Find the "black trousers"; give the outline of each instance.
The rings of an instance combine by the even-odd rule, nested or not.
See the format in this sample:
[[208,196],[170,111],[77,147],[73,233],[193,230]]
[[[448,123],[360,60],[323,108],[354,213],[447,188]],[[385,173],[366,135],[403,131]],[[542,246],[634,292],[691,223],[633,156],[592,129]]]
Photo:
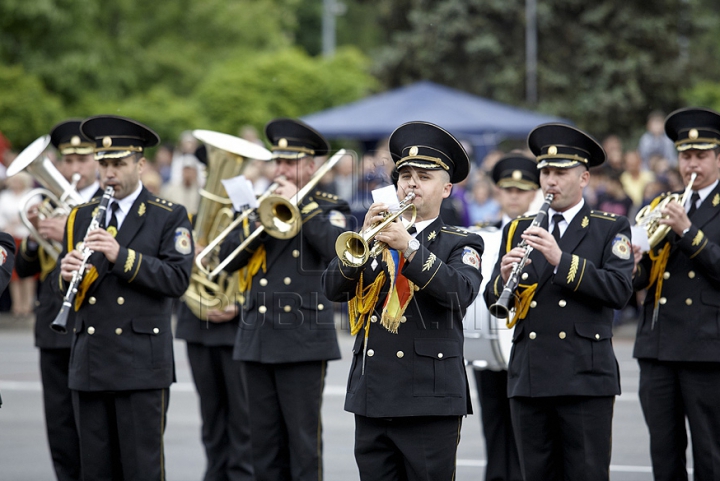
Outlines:
[[199,396],[202,422],[202,441],[205,448],[207,464],[204,481],[253,481],[252,460],[247,392],[241,363],[232,359],[233,346],[205,346],[201,344],[187,342],[187,354],[194,382]]
[[611,455],[611,437],[614,396],[600,397],[560,396],[542,398],[514,397],[510,399],[513,426],[522,470],[525,481],[608,481]]
[[71,391],[80,440],[81,464],[82,473],[84,481],[165,481],[163,439],[169,395],[169,389],[156,389],[154,390],[106,392],[95,392]]
[[253,362],[243,362],[246,378],[248,393],[254,473],[256,481],[322,481],[322,438],[321,405],[327,361],[313,361],[296,363],[268,364]]
[[650,436],[650,449],[655,481],[674,480],[688,480],[685,455],[687,446],[686,418],[689,425],[692,442],[695,481],[708,481],[720,479],[720,363],[667,362],[639,359],[640,373],[639,393],[641,405]]
[[44,349],[40,348],[40,371],[43,390],[43,396],[46,430],[50,452],[56,476],[59,481],[75,481],[81,479],[80,445],[73,408],[71,392],[68,386],[68,376],[70,353],[70,348],[64,349]]
[[455,476],[457,446],[459,442],[462,417],[456,416],[428,416],[385,418],[370,418],[355,414],[355,457],[359,469],[361,481],[453,481]]
[[507,396],[507,371],[478,370],[473,369],[481,411],[482,427],[486,445],[487,461],[485,472],[485,481],[522,481],[520,463],[513,431],[509,400]]

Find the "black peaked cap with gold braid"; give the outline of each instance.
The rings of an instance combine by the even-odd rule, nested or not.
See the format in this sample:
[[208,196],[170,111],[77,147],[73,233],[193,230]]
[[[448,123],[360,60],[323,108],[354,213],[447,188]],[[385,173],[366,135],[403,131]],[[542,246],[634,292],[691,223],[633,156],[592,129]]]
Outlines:
[[290,160],[294,160],[302,158],[306,156],[320,156],[325,155],[330,151],[330,146],[326,139],[314,129],[301,121],[295,119],[283,118],[271,120],[265,127],[265,134],[271,145],[272,159],[280,158]]
[[496,185],[501,188],[507,188],[514,187],[524,191],[537,190],[539,187],[539,174],[536,161],[520,153],[511,153],[505,155],[497,161],[492,171],[492,178]]
[[675,111],[668,115],[665,121],[665,131],[668,137],[675,143],[676,149],[680,152],[693,149],[700,150],[706,150],[713,149],[720,146],[720,114],[712,110],[703,108],[684,108]]
[[445,170],[449,174],[451,183],[458,183],[465,179],[469,173],[470,165],[468,154],[457,139],[446,130],[432,123],[417,121],[404,123],[392,133],[389,139],[389,149],[395,163],[395,167],[398,171],[404,167],[409,166],[432,170]]
[[138,122],[125,117],[109,115],[102,115],[89,118],[82,122],[80,129],[83,135],[95,143],[95,156],[97,160],[107,158],[112,159],[125,157],[133,153],[142,153],[145,148],[156,146],[160,143],[160,138],[153,130]]
[[79,129],[83,119],[70,119],[59,123],[53,127],[50,133],[50,139],[53,146],[59,151],[61,155],[69,155],[73,154],[86,155],[93,153],[95,144],[83,135]]
[[606,158],[605,152],[601,145],[590,135],[574,127],[564,124],[551,123],[541,125],[532,130],[528,137],[528,146],[538,160],[537,168],[541,169],[546,167],[565,168],[572,168],[583,164],[588,169],[602,164]]

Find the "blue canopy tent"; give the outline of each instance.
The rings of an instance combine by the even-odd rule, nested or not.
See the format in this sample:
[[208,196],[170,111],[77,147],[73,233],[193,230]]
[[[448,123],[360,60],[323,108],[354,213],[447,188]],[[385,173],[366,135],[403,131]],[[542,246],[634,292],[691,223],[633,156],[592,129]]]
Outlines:
[[544,115],[489,100],[427,81],[421,81],[414,84],[368,97],[352,103],[305,116],[303,120],[330,139],[346,138],[361,141],[367,145],[389,136],[395,128],[408,121],[422,120],[434,123],[444,128],[462,140],[466,140],[474,147],[476,160],[482,159],[486,152],[496,147],[504,139],[522,139],[537,125],[549,122],[570,123],[561,118]]

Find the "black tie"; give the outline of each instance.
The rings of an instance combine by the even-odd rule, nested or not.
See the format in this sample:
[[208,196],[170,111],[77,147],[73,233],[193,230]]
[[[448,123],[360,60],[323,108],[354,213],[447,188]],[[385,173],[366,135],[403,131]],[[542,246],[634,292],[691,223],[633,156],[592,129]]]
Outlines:
[[417,231],[415,225],[413,225],[409,227],[408,230],[407,230],[410,235],[415,235]]
[[696,211],[697,207],[697,202],[700,198],[699,193],[695,191],[694,191],[691,197],[690,201],[691,203],[690,208],[687,214],[688,217],[691,217],[694,212]]
[[555,239],[558,244],[561,236],[560,231],[560,222],[564,221],[564,216],[561,214],[557,213],[553,215],[553,217],[554,227],[552,233],[552,234]]
[[109,232],[114,236],[116,236],[118,229],[117,211],[119,208],[119,204],[116,202],[112,202],[110,206],[112,215],[109,223],[106,229]]

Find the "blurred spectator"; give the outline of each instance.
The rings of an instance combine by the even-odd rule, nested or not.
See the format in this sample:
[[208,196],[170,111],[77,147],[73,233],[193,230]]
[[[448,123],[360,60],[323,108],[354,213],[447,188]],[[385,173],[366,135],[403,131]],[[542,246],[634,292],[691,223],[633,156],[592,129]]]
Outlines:
[[665,116],[663,112],[657,110],[652,112],[648,116],[646,126],[646,132],[641,136],[638,146],[638,150],[643,163],[646,167],[650,168],[650,160],[653,154],[668,160],[670,168],[677,166],[677,153],[673,141],[665,134],[664,125]]
[[160,191],[163,184],[162,179],[159,173],[148,163],[146,163],[146,166],[141,175],[141,181],[144,187],[146,187],[153,195],[160,196]]
[[487,153],[480,163],[480,167],[483,173],[490,173],[493,169],[498,160],[503,157],[504,153],[500,150],[492,150]]
[[[33,180],[29,173],[21,172],[11,177],[6,179],[6,189],[0,192],[0,230],[13,236],[18,251],[23,238],[29,236],[29,231],[21,221],[19,209],[23,198],[32,188]],[[31,315],[33,311],[36,288],[36,278],[32,276],[21,279],[14,270],[9,287],[12,301],[12,311],[13,315],[22,317]],[[40,197],[32,200],[29,204],[35,204],[41,201]]]
[[189,214],[196,215],[200,200],[199,186],[197,182],[198,178],[198,161],[193,157],[189,156],[185,156],[182,161],[182,178],[180,183],[171,183],[167,184],[162,187],[160,196],[169,201],[185,206]]
[[170,182],[171,172],[171,167],[173,156],[173,145],[166,143],[159,146],[155,154],[154,163],[156,169],[161,177],[163,184]]
[[602,146],[606,153],[607,161],[603,164],[603,168],[608,172],[614,172],[621,173],[623,170],[623,147],[622,142],[617,135],[609,135],[602,141]]
[[653,182],[649,183],[645,188],[643,195],[643,206],[648,205],[659,195],[670,191],[670,186],[664,178],[657,178]]
[[487,175],[477,174],[473,182],[471,200],[468,205],[469,225],[475,225],[495,222],[500,219],[500,205],[492,196],[493,188],[492,183]]
[[[198,146],[198,141],[193,135],[191,131],[184,131],[180,136],[178,147],[175,152],[172,160],[170,182],[173,183],[180,183],[182,180],[183,157],[189,155],[193,157],[197,160],[195,153]],[[204,182],[199,181],[199,185],[204,185]]]
[[655,175],[647,169],[643,168],[643,164],[638,151],[630,151],[625,154],[624,164],[626,170],[620,175],[620,180],[627,195],[631,198],[634,205],[637,208],[641,206],[643,201],[643,194],[646,186],[655,179]]
[[654,173],[656,177],[660,176],[664,176],[670,168],[670,162],[664,157],[658,154],[654,154],[650,157],[649,164],[649,170]]
[[239,129],[238,133],[238,137],[261,146],[265,147],[262,140],[259,135],[258,130],[254,126],[250,125],[244,125]]
[[613,213],[617,215],[630,216],[633,206],[633,202],[624,190],[620,178],[621,174],[614,172],[610,172],[606,175],[604,192],[597,194],[597,209],[606,212]]
[[9,158],[7,162],[5,161],[6,157],[6,152],[11,152],[11,143],[0,131],[0,183],[6,178],[5,173],[6,167],[10,162]]
[[666,172],[664,177],[669,187],[670,191],[675,192],[680,192],[684,191],[685,187],[683,179],[677,168],[671,168]]
[[464,180],[453,185],[450,196],[442,200],[440,215],[442,219],[446,224],[456,226],[467,227],[471,225],[469,215],[468,198],[469,194],[467,191],[468,180],[470,176],[469,174]]

